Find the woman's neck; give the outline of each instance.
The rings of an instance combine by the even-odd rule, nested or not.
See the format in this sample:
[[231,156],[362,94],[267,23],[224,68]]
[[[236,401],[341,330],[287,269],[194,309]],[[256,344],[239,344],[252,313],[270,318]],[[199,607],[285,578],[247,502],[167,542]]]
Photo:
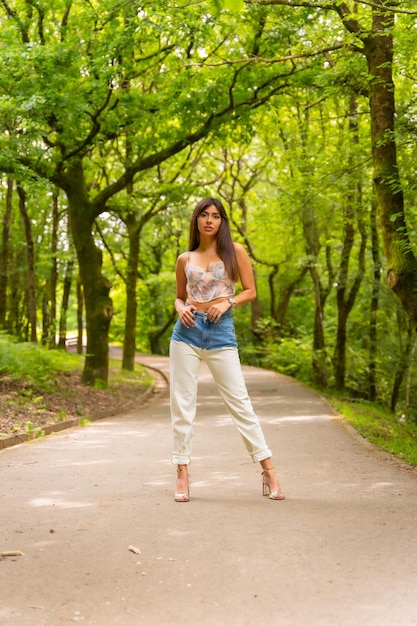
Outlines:
[[199,245],[196,249],[196,251],[205,254],[216,253],[217,251],[216,241],[211,240],[205,241],[204,239],[200,239],[200,241]]

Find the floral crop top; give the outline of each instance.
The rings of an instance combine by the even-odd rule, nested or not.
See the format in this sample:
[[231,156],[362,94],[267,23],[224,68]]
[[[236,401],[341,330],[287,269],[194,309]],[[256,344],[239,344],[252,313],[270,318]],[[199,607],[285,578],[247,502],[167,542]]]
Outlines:
[[189,298],[196,302],[205,303],[220,297],[232,297],[235,293],[236,283],[229,280],[226,276],[224,264],[222,261],[212,265],[206,270],[200,266],[189,264],[190,256],[188,253],[185,269],[187,283],[186,287]]

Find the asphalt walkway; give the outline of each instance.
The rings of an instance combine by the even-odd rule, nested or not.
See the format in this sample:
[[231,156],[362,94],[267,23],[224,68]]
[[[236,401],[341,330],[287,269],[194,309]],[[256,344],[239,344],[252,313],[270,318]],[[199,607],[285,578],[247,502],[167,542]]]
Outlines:
[[[417,474],[356,437],[319,396],[289,378],[255,368],[243,368],[251,397],[264,429],[287,499],[278,503],[262,497],[260,466],[252,464],[205,368],[202,367],[191,476],[191,503],[174,503],[175,468],[170,463],[171,447],[168,389],[159,376],[158,394],[135,412],[72,429],[0,452],[0,552],[17,551],[23,554],[0,559],[0,625],[47,626],[75,623],[104,626],[253,626],[263,623],[275,626],[417,626]],[[166,373],[168,362],[164,357],[140,357],[142,363]]]

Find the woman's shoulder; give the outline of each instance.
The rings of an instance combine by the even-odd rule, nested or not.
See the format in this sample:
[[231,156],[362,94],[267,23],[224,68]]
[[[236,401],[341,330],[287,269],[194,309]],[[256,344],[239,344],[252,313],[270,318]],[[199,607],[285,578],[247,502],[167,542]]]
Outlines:
[[233,242],[234,249],[236,254],[236,256],[243,256],[247,255],[247,254],[246,250],[242,244],[235,242]]
[[177,258],[177,265],[181,266],[185,266],[186,263],[189,257],[189,252],[188,251],[181,253]]

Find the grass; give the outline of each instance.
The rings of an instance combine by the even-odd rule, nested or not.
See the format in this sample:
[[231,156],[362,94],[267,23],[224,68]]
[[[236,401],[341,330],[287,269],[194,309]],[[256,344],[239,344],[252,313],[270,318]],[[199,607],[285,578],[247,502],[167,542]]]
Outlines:
[[[112,384],[118,384],[129,385],[137,387],[139,383],[147,387],[151,385],[153,378],[146,369],[136,365],[134,371],[122,370],[120,361],[109,359],[109,382]],[[84,359],[82,361],[84,364]]]
[[59,372],[72,372],[82,368],[83,359],[80,355],[70,354],[62,350],[50,350],[35,343],[17,343],[6,335],[0,335],[0,375],[6,376],[29,383],[31,390],[22,390],[22,394],[27,393],[33,393],[33,389],[48,393],[54,390],[54,373]]
[[381,407],[371,403],[363,402],[354,402],[328,397],[328,401],[345,420],[361,435],[370,442],[386,452],[392,454],[409,465],[417,467],[417,424],[400,419]]
[[[34,390],[50,394],[55,388],[57,372],[79,372],[81,376],[85,360],[85,356],[69,353],[63,350],[50,350],[35,343],[18,343],[6,335],[0,335],[0,376],[4,376],[29,383],[29,389],[22,389],[21,394],[29,397],[33,403],[39,401],[34,394]],[[114,360],[109,360],[109,371],[108,384],[98,380],[95,388],[106,388],[112,384],[135,385],[141,384],[146,387],[151,384],[152,378],[144,368],[138,367],[132,372],[121,369],[120,361]]]

